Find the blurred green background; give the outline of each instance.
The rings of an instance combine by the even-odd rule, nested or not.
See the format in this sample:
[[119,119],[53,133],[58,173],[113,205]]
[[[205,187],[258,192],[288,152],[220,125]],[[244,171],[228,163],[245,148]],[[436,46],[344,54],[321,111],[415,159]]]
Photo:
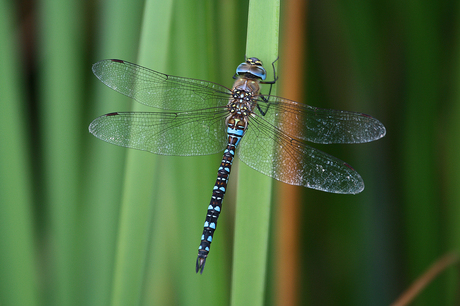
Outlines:
[[[452,0],[436,1],[283,1],[280,9],[279,95],[314,106],[362,112],[378,118],[387,128],[387,136],[375,143],[353,145],[314,146],[351,164],[363,177],[367,188],[356,196],[331,194],[276,183],[273,194],[268,259],[264,272],[259,274],[263,290],[235,297],[235,288],[252,286],[249,282],[235,280],[235,270],[242,266],[233,260],[235,205],[257,205],[236,200],[238,175],[234,169],[213,245],[203,276],[194,274],[197,249],[205,214],[221,155],[190,157],[165,157],[109,145],[88,134],[88,124],[96,117],[113,111],[150,110],[107,88],[92,75],[91,65],[101,59],[120,58],[166,73],[213,81],[230,87],[236,66],[244,60],[248,26],[248,1],[149,0],[145,1],[0,1],[0,305],[238,305],[238,301],[259,297],[259,305],[389,305],[418,277],[446,253],[458,250],[460,239],[460,43],[460,2]],[[458,265],[448,268],[417,297],[412,305],[459,305]],[[272,18],[260,16],[251,20],[270,29],[277,27]],[[274,50],[261,32],[259,48]],[[267,68],[274,58],[262,58]],[[270,188],[253,192],[271,194]]]

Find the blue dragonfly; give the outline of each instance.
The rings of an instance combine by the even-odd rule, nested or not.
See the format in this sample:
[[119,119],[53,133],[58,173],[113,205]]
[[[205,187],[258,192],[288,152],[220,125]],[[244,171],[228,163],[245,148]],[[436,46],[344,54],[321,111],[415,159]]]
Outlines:
[[147,106],[165,110],[167,112],[112,112],[96,118],[89,126],[89,131],[98,138],[113,144],[163,155],[185,156],[204,155],[224,152],[208,208],[196,263],[196,273],[203,271],[222,206],[233,161],[236,154],[250,167],[279,181],[333,193],[356,194],[364,189],[363,179],[351,166],[339,159],[307,145],[306,141],[323,144],[342,143],[363,143],[376,140],[387,134],[384,125],[375,118],[362,113],[317,108],[279,97],[260,94],[260,84],[273,84],[277,81],[276,72],[273,81],[265,81],[267,74],[260,59],[253,57],[240,64],[236,70],[232,89],[209,81],[167,75],[126,61],[114,59],[103,60],[94,64],[92,69],[97,78],[109,87]]

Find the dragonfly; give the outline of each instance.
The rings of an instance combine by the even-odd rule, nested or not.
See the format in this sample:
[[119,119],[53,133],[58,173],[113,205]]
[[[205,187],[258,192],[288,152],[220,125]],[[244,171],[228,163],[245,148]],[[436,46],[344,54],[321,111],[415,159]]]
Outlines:
[[[235,155],[248,166],[272,178],[288,184],[302,186],[332,193],[355,194],[365,189],[362,178],[351,166],[339,159],[310,146],[306,142],[325,144],[340,143],[366,143],[383,137],[387,133],[384,125],[376,119],[363,113],[317,108],[276,96],[270,95],[272,85],[278,80],[273,62],[274,81],[266,81],[267,73],[261,61],[255,57],[251,57],[237,67],[232,88],[207,81],[164,74],[123,60],[109,59],[97,62],[91,67],[95,76],[107,86],[145,105],[164,110],[160,112],[112,112],[96,118],[89,126],[89,131],[98,138],[113,144],[163,155],[186,156],[207,155],[223,152],[206,217],[199,247],[195,271],[202,273],[209,253]],[[268,95],[261,94],[261,84],[270,84],[270,91]]]

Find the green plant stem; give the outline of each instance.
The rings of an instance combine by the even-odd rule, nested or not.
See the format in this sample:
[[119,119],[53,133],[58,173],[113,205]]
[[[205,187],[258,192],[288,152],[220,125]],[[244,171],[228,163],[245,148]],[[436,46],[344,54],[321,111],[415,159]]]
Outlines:
[[[269,236],[269,227],[272,190],[272,179],[240,163],[238,185],[233,269],[231,305],[262,305],[264,300]],[[268,75],[267,81],[273,79],[271,64],[278,56],[279,12],[279,1],[256,1],[250,1],[248,21],[246,56],[251,57],[257,57],[264,62]],[[275,85],[271,94],[276,94]]]

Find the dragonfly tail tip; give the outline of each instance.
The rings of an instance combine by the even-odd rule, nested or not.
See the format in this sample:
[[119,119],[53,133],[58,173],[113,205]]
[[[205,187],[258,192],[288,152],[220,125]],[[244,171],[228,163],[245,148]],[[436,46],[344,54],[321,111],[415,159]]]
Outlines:
[[202,258],[198,257],[197,259],[196,266],[196,272],[197,274],[199,270],[201,275],[203,273],[204,265],[205,267],[206,258]]

